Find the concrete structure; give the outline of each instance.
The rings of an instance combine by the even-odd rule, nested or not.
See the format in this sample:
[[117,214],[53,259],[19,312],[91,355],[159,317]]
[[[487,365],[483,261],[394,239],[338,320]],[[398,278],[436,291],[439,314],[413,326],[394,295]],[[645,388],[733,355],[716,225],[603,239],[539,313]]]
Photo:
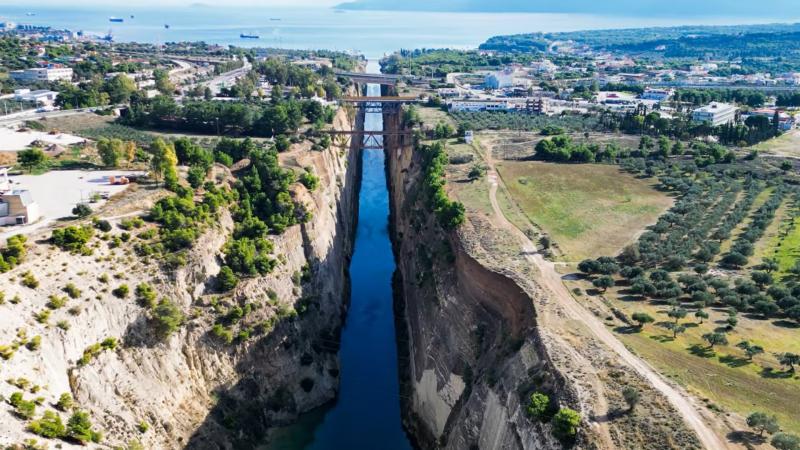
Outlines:
[[46,90],[38,90],[32,91],[29,89],[19,89],[15,91],[14,96],[15,100],[20,101],[38,103],[36,104],[51,106],[55,103],[58,93],[54,91]]
[[509,102],[506,100],[454,100],[448,103],[449,109],[456,112],[467,112],[490,111],[505,111],[509,109]]
[[10,181],[8,177],[9,167],[0,167],[0,225],[20,225],[34,222],[40,218],[39,206],[33,201],[31,193],[26,190],[12,190]]
[[474,140],[474,135],[472,130],[466,130],[464,135],[464,139],[466,144],[472,144]]
[[708,105],[694,110],[692,117],[693,122],[702,123],[708,122],[713,126],[717,126],[736,121],[736,114],[739,109],[734,106],[729,104],[713,102]]
[[501,89],[516,86],[523,86],[527,87],[531,84],[531,80],[524,78],[525,73],[518,72],[516,68],[510,67],[500,71],[492,72],[485,76],[484,81],[485,86],[490,89]]
[[48,82],[63,81],[71,81],[73,75],[73,71],[71,68],[59,67],[54,67],[50,68],[36,68],[13,71],[10,74],[11,78],[16,81],[22,83]]

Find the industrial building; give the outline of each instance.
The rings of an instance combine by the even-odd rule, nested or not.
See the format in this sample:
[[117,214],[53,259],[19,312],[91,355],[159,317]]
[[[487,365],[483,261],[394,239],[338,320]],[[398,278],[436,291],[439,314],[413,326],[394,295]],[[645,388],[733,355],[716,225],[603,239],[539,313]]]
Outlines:
[[732,105],[724,103],[713,102],[708,105],[694,110],[692,117],[693,121],[699,123],[709,123],[713,126],[717,126],[733,122],[735,122],[738,109]]
[[29,83],[44,82],[71,81],[73,76],[73,69],[64,67],[48,67],[46,68],[34,68],[21,70],[11,71],[10,76],[14,81],[25,84]]

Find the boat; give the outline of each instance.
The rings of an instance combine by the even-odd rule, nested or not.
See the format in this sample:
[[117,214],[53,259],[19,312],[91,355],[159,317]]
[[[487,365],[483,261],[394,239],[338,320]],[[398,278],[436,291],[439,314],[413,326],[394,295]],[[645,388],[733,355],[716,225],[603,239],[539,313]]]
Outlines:
[[130,15],[130,18],[133,19],[136,17],[134,15]]
[[164,27],[165,29],[169,29],[170,27],[170,25],[169,24],[165,24]]
[[241,33],[240,36],[241,39],[260,39],[260,36],[255,34],[249,34]]
[[32,12],[28,12],[24,15],[29,16],[34,16],[37,14]]
[[112,22],[116,23],[120,23],[124,22],[124,19],[122,18],[113,17],[109,17],[109,21]]
[[281,19],[279,18],[271,18],[268,20],[273,21],[281,21]]

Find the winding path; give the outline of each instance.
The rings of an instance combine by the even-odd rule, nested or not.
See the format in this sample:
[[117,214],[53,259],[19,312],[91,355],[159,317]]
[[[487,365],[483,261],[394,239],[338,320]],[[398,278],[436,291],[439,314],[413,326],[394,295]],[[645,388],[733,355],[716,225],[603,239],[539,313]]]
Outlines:
[[626,348],[601,321],[575,301],[562,281],[562,276],[556,271],[554,263],[546,260],[537,250],[536,245],[521,231],[506,218],[499,205],[496,194],[500,180],[494,166],[491,150],[487,150],[485,159],[488,166],[487,179],[490,185],[490,201],[498,223],[515,236],[521,244],[522,255],[537,267],[541,275],[537,281],[543,289],[550,292],[552,300],[556,301],[570,318],[582,322],[595,337],[616,353],[624,361],[670,401],[672,405],[683,417],[685,421],[695,432],[704,448],[714,450],[722,450],[731,448],[724,437],[720,436],[704,419],[697,406],[693,404],[688,394],[669,384],[649,365]]

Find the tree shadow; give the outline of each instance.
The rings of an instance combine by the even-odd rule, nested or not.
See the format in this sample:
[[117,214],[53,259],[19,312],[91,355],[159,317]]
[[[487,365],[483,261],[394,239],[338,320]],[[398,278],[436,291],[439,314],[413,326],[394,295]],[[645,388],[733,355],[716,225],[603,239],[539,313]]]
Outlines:
[[672,342],[676,339],[675,338],[669,335],[652,335],[654,336],[650,336],[650,338],[660,343]]
[[794,373],[789,371],[780,371],[776,370],[771,367],[764,367],[760,374],[763,378],[776,379],[788,379],[793,377]]
[[[643,298],[642,297],[629,294],[625,294],[618,297],[617,298],[618,300],[628,302],[639,302],[643,300]],[[618,292],[622,293],[627,292],[623,290]]]
[[716,355],[713,349],[708,347],[697,344],[693,344],[692,346],[688,347],[689,352],[694,355],[699,357],[706,358],[710,358]]
[[636,334],[641,332],[642,331],[640,327],[634,326],[620,326],[613,329],[613,331],[614,331],[621,334]]
[[784,319],[773,321],[773,325],[784,328],[796,329],[800,328],[800,323],[790,321]]
[[724,355],[719,358],[719,361],[729,366],[729,367],[736,368],[741,367],[747,365],[752,362],[746,358],[739,357],[734,355]]
[[699,324],[694,322],[686,322],[681,324],[687,328],[694,328],[699,327]]
[[752,446],[761,445],[766,442],[766,437],[757,435],[759,434],[748,431],[739,430],[728,433],[726,437],[730,441],[734,443],[742,444],[748,446]]

